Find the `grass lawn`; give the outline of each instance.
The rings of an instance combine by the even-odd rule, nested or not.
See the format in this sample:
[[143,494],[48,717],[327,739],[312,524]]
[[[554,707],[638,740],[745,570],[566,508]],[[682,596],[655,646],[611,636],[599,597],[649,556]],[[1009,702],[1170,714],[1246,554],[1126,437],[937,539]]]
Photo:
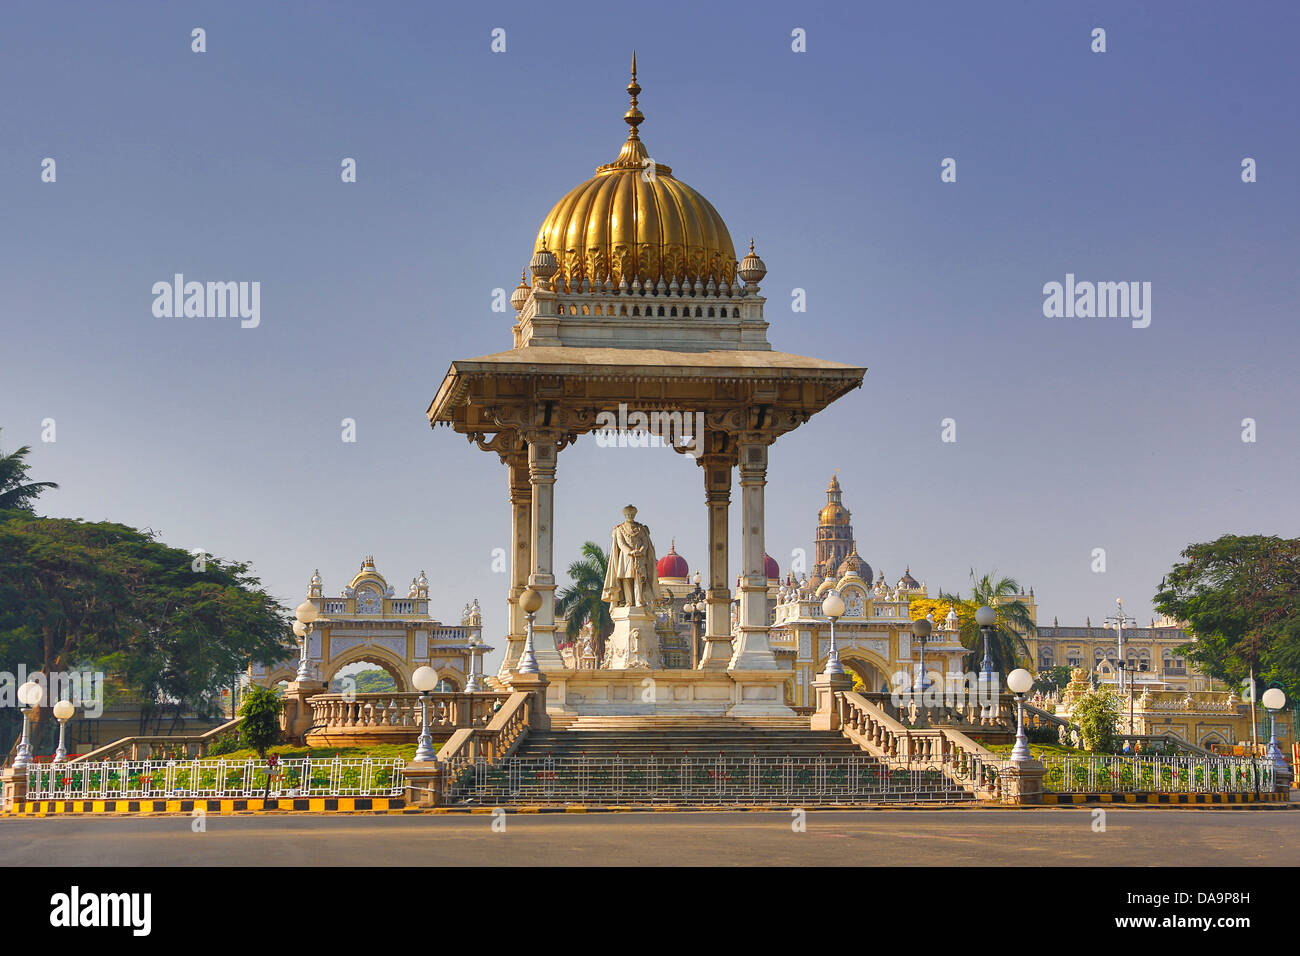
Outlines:
[[[413,759],[417,748],[417,743],[376,745],[372,747],[310,747],[287,745],[277,746],[269,749],[267,754],[276,754],[283,758],[301,758],[310,756],[314,760],[328,759],[337,756],[343,758],[360,758],[369,757],[378,762],[389,762],[398,757],[408,762]],[[226,754],[204,758],[205,761],[241,761],[249,758],[258,759],[255,750],[245,748]],[[442,743],[434,741],[435,750],[440,749]]]
[[[1029,747],[1032,758],[1072,756],[1091,756],[1093,752],[1058,744],[1040,744],[1030,743]],[[1014,744],[997,744],[995,745],[985,745],[987,749],[1001,757],[1009,757],[1013,748]]]

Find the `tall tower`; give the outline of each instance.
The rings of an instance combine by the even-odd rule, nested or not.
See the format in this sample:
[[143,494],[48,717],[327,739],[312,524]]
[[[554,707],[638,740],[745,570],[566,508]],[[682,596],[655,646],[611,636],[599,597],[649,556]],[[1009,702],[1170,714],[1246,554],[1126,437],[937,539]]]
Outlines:
[[843,506],[841,489],[837,475],[833,475],[827,490],[827,504],[820,510],[816,539],[816,562],[828,571],[832,575],[853,550],[854,542],[850,511]]

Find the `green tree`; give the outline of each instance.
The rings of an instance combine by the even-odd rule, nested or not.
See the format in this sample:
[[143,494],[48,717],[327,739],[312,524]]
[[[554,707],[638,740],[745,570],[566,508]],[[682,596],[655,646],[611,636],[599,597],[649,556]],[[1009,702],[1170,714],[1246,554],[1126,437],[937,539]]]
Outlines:
[[1055,665],[1044,669],[1035,674],[1035,685],[1033,689],[1044,693],[1065,688],[1071,679],[1071,668],[1066,665]]
[[1074,702],[1071,711],[1072,720],[1078,724],[1083,740],[1084,749],[1100,753],[1115,753],[1120,706],[1118,696],[1108,687],[1102,687],[1086,694]]
[[0,452],[0,511],[11,510],[32,511],[32,502],[46,489],[55,489],[59,486],[51,481],[31,482],[26,481],[30,466],[25,460],[30,451],[30,446],[25,445],[6,455]]
[[[1272,683],[1282,687],[1293,701],[1300,692],[1300,540],[1257,535],[1225,535],[1211,542],[1189,544],[1162,583],[1152,602],[1159,611],[1185,623],[1194,640],[1178,649],[1203,672],[1232,685],[1249,685],[1257,692]],[[1256,714],[1252,707],[1252,738],[1257,739]]]
[[601,598],[607,571],[608,554],[596,543],[588,540],[581,548],[582,558],[569,565],[568,574],[574,584],[558,591],[558,607],[567,620],[566,634],[571,641],[577,639],[583,626],[590,621],[598,657],[603,659],[605,640],[612,633],[613,625],[608,606]]
[[1175,564],[1153,598],[1158,611],[1184,622],[1195,640],[1178,650],[1207,675],[1240,687],[1254,676],[1261,686],[1276,682],[1293,698],[1300,692],[1300,539],[1283,539],[1278,537],[1225,535],[1211,542],[1191,544],[1180,554],[1185,560]]
[[[359,694],[395,691],[397,686],[391,674],[381,668],[369,668],[357,672],[352,675],[355,684],[354,691]],[[342,693],[344,689],[343,678],[336,677],[330,684],[329,693]]]
[[141,729],[169,714],[175,719],[187,710],[213,714],[219,709],[221,688],[252,661],[271,663],[288,653],[286,614],[245,564],[207,557],[201,562],[188,552],[159,543],[153,535],[121,524],[37,517],[23,510],[0,512],[0,656],[46,673],[90,667],[104,672],[109,682],[151,702],[142,716]]
[[281,742],[282,734],[280,719],[283,708],[283,703],[277,688],[263,687],[252,685],[247,688],[239,709],[239,714],[244,720],[238,725],[242,743],[256,751],[261,759],[265,759],[267,750]]
[[[1024,637],[1034,634],[1036,629],[1027,605],[1019,598],[1024,592],[1017,580],[1007,576],[998,577],[996,571],[978,576],[971,568],[972,598],[964,601],[959,595],[941,593],[938,600],[957,608],[961,644],[969,650],[964,659],[964,667],[971,671],[978,670],[983,658],[983,635],[975,620],[975,610],[986,604],[995,610],[996,618],[989,641],[989,655],[995,671],[1004,677],[1029,659],[1029,651]],[[919,615],[913,610],[913,617],[924,617],[924,610]],[[935,620],[939,624],[942,620],[936,613]]]

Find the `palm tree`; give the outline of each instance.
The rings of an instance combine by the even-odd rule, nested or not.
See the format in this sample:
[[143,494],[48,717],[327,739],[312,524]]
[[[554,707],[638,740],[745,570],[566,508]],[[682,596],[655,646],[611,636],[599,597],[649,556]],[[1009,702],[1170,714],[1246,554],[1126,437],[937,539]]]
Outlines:
[[59,486],[53,482],[26,482],[26,476],[30,467],[24,459],[31,449],[25,445],[7,455],[0,453],[0,510],[9,509],[32,511],[31,503],[46,489],[53,489]]
[[[986,573],[978,578],[972,568],[970,574],[973,590],[971,601],[964,601],[959,596],[942,593],[939,599],[967,605],[973,609],[985,605],[992,607],[997,614],[989,642],[989,655],[995,671],[1005,676],[1030,655],[1024,636],[1035,634],[1036,629],[1026,604],[1018,598],[1024,592],[1017,580],[1008,576],[997,577],[997,572]],[[983,658],[983,636],[971,613],[961,616],[961,642],[969,651],[965,661],[966,670],[977,670]]]
[[567,619],[566,632],[571,642],[577,639],[583,626],[591,622],[598,660],[603,659],[605,639],[614,630],[607,603],[603,601],[602,596],[607,570],[608,555],[596,542],[586,541],[581,550],[583,558],[570,564],[567,573],[574,584],[558,591],[558,608]]

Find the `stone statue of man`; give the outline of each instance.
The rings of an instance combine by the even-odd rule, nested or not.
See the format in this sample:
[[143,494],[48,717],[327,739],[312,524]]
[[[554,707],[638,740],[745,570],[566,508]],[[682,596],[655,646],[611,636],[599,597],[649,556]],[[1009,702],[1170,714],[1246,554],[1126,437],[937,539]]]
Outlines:
[[614,527],[602,597],[612,608],[621,606],[649,608],[656,599],[659,592],[655,554],[648,527],[634,520],[638,510],[630,504],[622,510],[626,521]]

